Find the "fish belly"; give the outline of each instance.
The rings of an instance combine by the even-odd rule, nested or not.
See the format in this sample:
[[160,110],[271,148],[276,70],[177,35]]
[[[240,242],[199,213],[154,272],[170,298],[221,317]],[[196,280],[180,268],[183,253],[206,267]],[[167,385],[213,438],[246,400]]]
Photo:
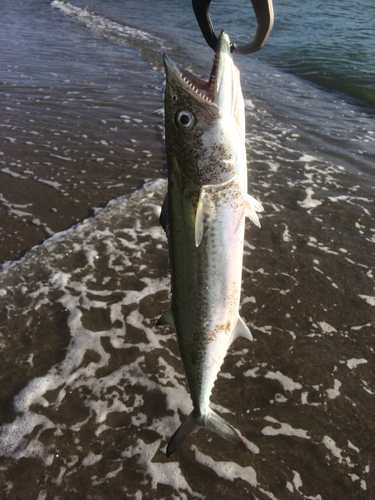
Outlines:
[[230,344],[239,318],[244,230],[244,209],[240,207],[236,210],[227,203],[218,203],[214,211],[214,217],[205,223],[203,236],[199,246],[195,244],[195,223],[197,208],[196,197],[191,196],[192,189],[189,185],[183,188],[180,180],[174,175],[169,199],[172,230],[172,310],[182,359],[194,407],[199,414],[204,414],[208,409],[210,394]]

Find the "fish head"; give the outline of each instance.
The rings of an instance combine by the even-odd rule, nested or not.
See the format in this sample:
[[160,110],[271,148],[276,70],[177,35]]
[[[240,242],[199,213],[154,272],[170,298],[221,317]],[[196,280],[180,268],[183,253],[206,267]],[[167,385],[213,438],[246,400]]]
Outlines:
[[168,168],[176,171],[182,178],[198,187],[206,185],[219,185],[227,182],[246,169],[245,128],[244,105],[240,83],[240,74],[233,62],[230,40],[226,33],[222,32],[220,36],[209,81],[202,80],[183,68],[165,54],[164,61],[166,73],[165,112],[166,145],[168,160]]

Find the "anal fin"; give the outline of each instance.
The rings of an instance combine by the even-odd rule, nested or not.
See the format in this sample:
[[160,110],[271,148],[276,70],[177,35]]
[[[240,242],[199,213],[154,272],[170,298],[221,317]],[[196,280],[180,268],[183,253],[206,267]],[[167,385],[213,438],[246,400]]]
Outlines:
[[238,337],[243,337],[251,341],[253,341],[253,337],[249,329],[240,316],[239,315],[238,319],[233,335],[233,340]]

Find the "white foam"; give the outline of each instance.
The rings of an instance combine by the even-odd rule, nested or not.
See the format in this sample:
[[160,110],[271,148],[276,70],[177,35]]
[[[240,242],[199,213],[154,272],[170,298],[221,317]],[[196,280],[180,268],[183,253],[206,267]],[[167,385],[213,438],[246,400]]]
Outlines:
[[57,189],[57,187],[58,189],[61,185],[62,184],[56,181],[53,181],[45,179],[37,178],[38,182],[42,182],[43,183],[51,186]]
[[297,429],[293,428],[290,424],[280,422],[270,416],[267,416],[263,418],[269,422],[277,424],[280,427],[274,428],[276,427],[267,426],[262,429],[262,434],[269,436],[283,435],[290,436],[298,437],[304,439],[310,439],[310,436],[308,436],[308,431],[301,429]]
[[298,201],[298,203],[301,207],[306,209],[311,210],[322,204],[322,201],[315,199],[313,199],[314,192],[313,188],[309,187],[305,190],[306,194],[306,198],[302,201]]
[[18,217],[28,217],[28,216],[32,217],[34,215],[28,212],[23,211],[10,208],[9,213]]
[[323,321],[324,322],[318,322],[318,324],[324,333],[330,333],[337,332],[337,331],[334,327]]
[[126,42],[132,39],[136,39],[146,41],[159,47],[163,48],[162,40],[143,30],[134,28],[114,22],[109,19],[91,12],[85,8],[76,7],[68,2],[57,0],[53,0],[51,4],[52,7],[58,9],[67,15],[76,19],[84,24],[90,29],[111,39],[118,41],[122,40]]
[[354,445],[349,440],[348,443],[348,447],[353,449],[354,450],[358,453],[360,452],[360,449]]
[[288,227],[285,223],[284,225],[285,227],[282,237],[284,242],[290,242],[291,240],[291,238]]
[[256,378],[260,376],[260,374],[257,374],[257,372],[259,369],[259,367],[255,367],[255,368],[245,371],[243,375],[247,377],[251,377]]
[[326,447],[332,454],[336,459],[337,457],[339,464],[344,463],[351,467],[353,467],[354,466],[351,461],[349,457],[344,457],[343,454],[343,449],[341,449],[337,446],[335,441],[330,437],[326,435],[325,435],[323,439],[323,443]]
[[17,178],[21,178],[25,179],[26,177],[21,175],[16,172],[12,171],[7,167],[0,169],[1,172],[11,175],[13,177]]
[[368,360],[361,358],[359,359],[354,358],[347,360],[346,363],[349,369],[354,369],[359,365],[368,363]]
[[87,467],[93,465],[99,461],[103,458],[101,454],[97,455],[92,452],[91,452],[83,459],[82,464],[83,467]]
[[222,461],[218,462],[206,455],[201,452],[194,446],[192,446],[195,453],[195,459],[199,462],[203,464],[211,469],[220,477],[226,480],[232,481],[235,479],[239,478],[245,481],[251,485],[251,486],[256,487],[258,484],[256,472],[252,466],[243,467],[234,462],[226,462]]
[[328,389],[326,390],[328,398],[330,399],[334,399],[338,397],[340,394],[340,390],[339,390],[342,384],[338,379],[335,379],[334,382],[334,388],[332,389]]
[[300,473],[296,472],[298,471],[293,470],[293,484],[289,483],[288,481],[286,486],[292,493],[295,491],[302,495],[304,500],[322,500],[322,498],[320,494],[319,494],[315,496],[309,496],[304,493],[301,492],[300,489],[303,485],[302,479]]
[[301,402],[304,406],[306,404],[312,406],[320,406],[320,403],[315,402],[311,403],[308,402],[308,398],[309,392],[303,392],[301,395]]
[[375,307],[375,296],[361,295],[359,295],[359,297],[365,300],[368,305]]
[[61,160],[68,161],[70,162],[75,161],[74,159],[66,156],[64,156],[53,154],[51,152],[50,156]]
[[256,329],[262,332],[268,334],[266,335],[271,335],[272,333],[272,326],[270,325],[267,325],[263,326],[256,326]]
[[198,498],[203,498],[203,496],[194,491],[187,482],[179,466],[178,462],[170,461],[162,463],[153,461],[153,459],[160,446],[160,440],[155,441],[154,443],[148,444],[139,439],[136,446],[126,448],[122,454],[122,458],[130,458],[135,457],[141,469],[145,471],[145,477],[143,484],[148,483],[154,491],[158,484],[163,484],[170,485],[173,489],[181,494],[181,498],[188,498],[185,492]]
[[[108,376],[97,379],[96,371],[108,363],[110,356],[101,343],[102,337],[108,337],[114,347],[118,349],[126,347],[124,336],[124,321],[122,308],[128,304],[139,304],[143,298],[154,295],[157,291],[169,289],[169,279],[142,278],[143,289],[123,291],[121,300],[108,304],[105,298],[113,295],[113,290],[91,290],[90,283],[93,277],[93,269],[98,260],[98,254],[95,244],[101,237],[109,246],[111,237],[119,245],[117,238],[107,229],[103,231],[89,231],[90,237],[85,236],[85,229],[97,223],[93,218],[70,230],[55,235],[36,251],[51,251],[58,263],[60,250],[65,254],[64,246],[70,237],[84,237],[80,244],[70,246],[70,254],[84,252],[87,258],[86,271],[82,276],[82,269],[64,272],[48,263],[46,269],[50,271],[50,278],[42,284],[36,283],[34,292],[24,286],[24,292],[33,303],[32,307],[37,310],[49,303],[50,290],[60,290],[58,301],[69,313],[67,324],[70,330],[71,340],[67,348],[65,358],[59,363],[51,367],[44,376],[32,379],[14,399],[14,408],[18,414],[13,422],[2,427],[0,441],[6,456],[20,457],[25,456],[40,456],[45,462],[53,460],[53,456],[38,438],[44,430],[54,428],[58,432],[62,432],[61,424],[54,423],[46,417],[35,412],[34,408],[58,407],[67,398],[69,393],[83,386],[90,387],[94,398],[87,398],[85,404],[98,423],[102,424],[110,413],[130,411],[126,404],[127,394],[106,393],[108,387],[121,386],[125,379],[147,386],[151,384],[147,375],[141,378],[143,356],[139,356],[135,362],[124,366],[112,372]],[[127,315],[127,321],[144,332],[146,341],[138,344],[139,350],[150,351],[161,347],[160,340],[168,337],[155,333],[154,329],[145,327],[145,319],[137,309]],[[91,331],[82,325],[83,313],[82,309],[87,310],[109,309],[111,321],[123,326],[102,331]],[[190,411],[189,398],[184,388],[175,381],[179,379],[174,377],[174,387],[164,387],[167,398],[173,399],[180,410]],[[82,360],[87,352],[96,352],[97,360],[81,367]],[[123,254],[112,244],[109,262],[110,267],[117,268],[110,263]],[[138,411],[133,420],[134,426],[144,424],[144,417]],[[47,401],[44,394],[60,388],[53,402]],[[132,411],[136,411],[137,405],[143,406],[142,397],[132,401]],[[114,210],[110,208],[99,213],[96,219],[106,218],[108,212]],[[25,438],[39,425],[40,431],[30,440]],[[71,427],[78,430],[84,425],[87,419]],[[9,271],[20,263],[7,266]],[[7,289],[3,288],[2,296],[7,296]],[[121,201],[116,208],[121,211]],[[156,230],[152,228],[151,232],[155,236]],[[165,381],[161,378],[159,388]],[[183,404],[178,403],[178,399],[183,399]],[[157,228],[162,238],[162,230]],[[131,372],[137,372],[136,378]],[[123,272],[121,265],[118,272]],[[181,398],[181,387],[184,397]],[[27,258],[32,258],[32,252]],[[132,236],[136,237],[134,230]]]
[[302,385],[300,383],[296,382],[295,382],[290,378],[278,371],[276,372],[275,372],[270,371],[266,373],[265,378],[279,381],[283,387],[285,391],[291,391],[302,389]]
[[309,162],[317,161],[317,159],[315,157],[305,154],[299,158],[299,161],[310,163]]

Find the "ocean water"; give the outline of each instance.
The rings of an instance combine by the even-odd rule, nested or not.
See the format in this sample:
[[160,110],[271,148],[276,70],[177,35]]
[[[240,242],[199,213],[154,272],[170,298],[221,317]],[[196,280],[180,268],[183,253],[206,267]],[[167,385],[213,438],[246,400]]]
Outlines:
[[[163,114],[163,52],[206,77],[213,58],[199,31],[189,1],[59,0],[3,0],[0,4],[0,225],[2,234],[0,286],[0,497],[6,499],[142,499],[225,498],[338,500],[374,498],[375,314],[375,213],[374,38],[375,8],[371,1],[325,3],[317,0],[297,4],[281,0],[275,4],[275,26],[263,51],[251,56],[237,56],[246,107],[249,190],[264,205],[260,230],[249,223],[246,229],[241,314],[254,335],[254,343],[238,338],[229,351],[213,391],[212,406],[246,438],[250,452],[241,454],[218,436],[200,429],[168,460],[164,452],[171,435],[192,408],[173,330],[154,326],[169,304],[168,249],[158,218],[166,189]],[[236,42],[251,39],[256,28],[250,2],[212,1],[211,12],[216,29],[225,28]]]

